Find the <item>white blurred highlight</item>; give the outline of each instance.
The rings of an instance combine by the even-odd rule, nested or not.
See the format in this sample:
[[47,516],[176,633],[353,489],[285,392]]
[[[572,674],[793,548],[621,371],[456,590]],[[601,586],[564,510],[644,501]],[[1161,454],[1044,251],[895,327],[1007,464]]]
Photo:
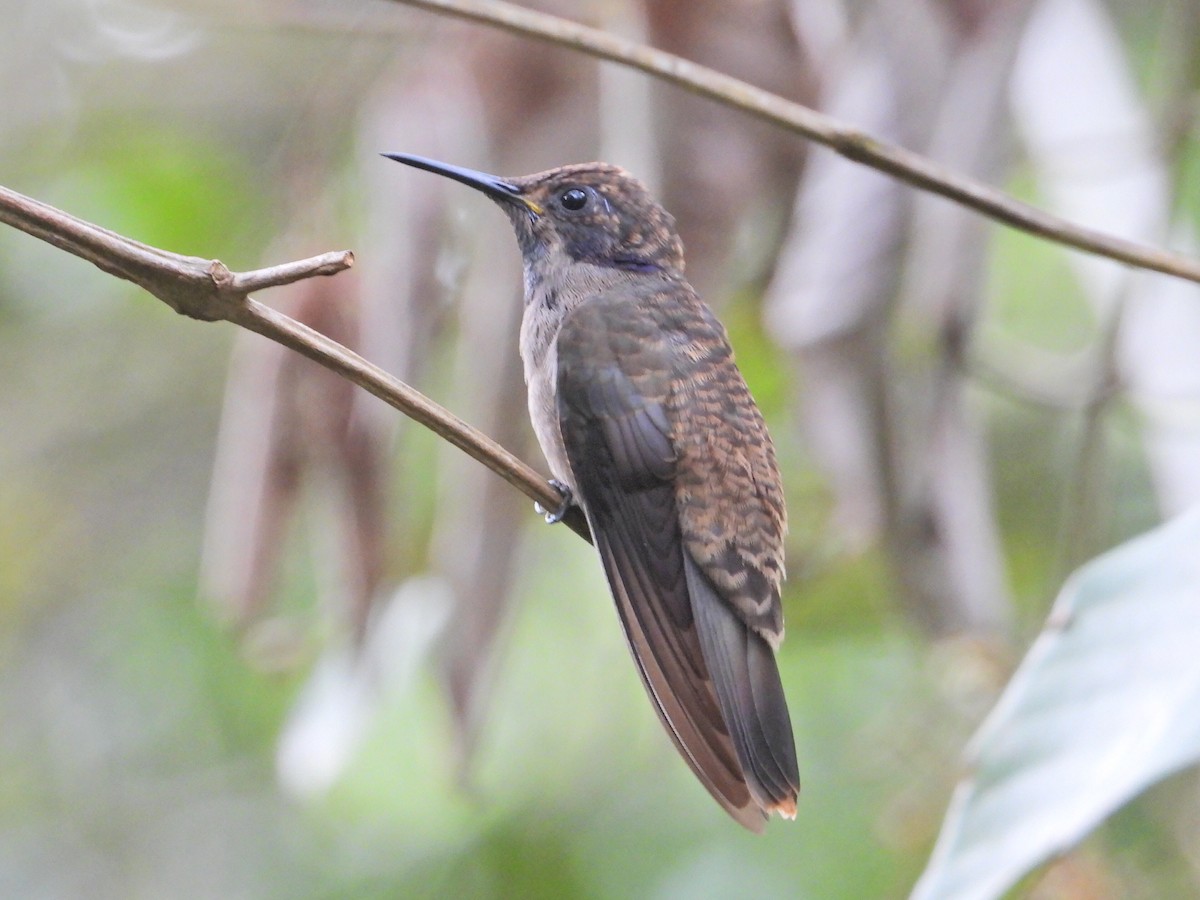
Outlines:
[[420,577],[407,580],[376,613],[359,654],[346,646],[331,648],[315,667],[282,729],[276,756],[277,777],[285,792],[300,798],[314,797],[333,787],[353,760],[381,704],[408,688],[438,636],[447,625],[454,598],[448,584],[441,578]]
[[[1058,213],[1096,229],[1151,244],[1166,244],[1193,257],[1200,251],[1191,228],[1171,225],[1170,177],[1155,138],[1154,122],[1139,94],[1116,32],[1103,6],[1090,0],[1045,0],[1032,15],[1011,85],[1014,116],[1047,203]],[[1144,441],[1161,509],[1167,516],[1200,502],[1200,324],[1200,298],[1195,285],[1162,275],[1133,271],[1117,263],[1084,254],[1070,254],[1070,262],[1098,316],[1106,319],[1122,299],[1126,301],[1118,344],[1118,371],[1144,418]]]
[[188,53],[199,44],[201,30],[195,22],[176,12],[126,0],[88,0],[82,6],[81,13],[73,27],[64,30],[64,35],[58,42],[58,48],[64,57],[80,62],[95,63],[116,59],[132,59],[147,62],[158,62]]

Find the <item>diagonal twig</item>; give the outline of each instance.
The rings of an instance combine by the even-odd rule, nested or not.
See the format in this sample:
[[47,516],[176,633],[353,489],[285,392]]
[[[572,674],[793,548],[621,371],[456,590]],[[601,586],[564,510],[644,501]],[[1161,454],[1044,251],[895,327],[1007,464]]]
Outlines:
[[[227,321],[269,338],[337,372],[472,456],[549,510],[561,503],[560,494],[544,479],[507,450],[419,392],[330,338],[249,297],[251,291],[288,284],[311,277],[332,275],[350,268],[355,260],[351,251],[334,251],[307,259],[241,273],[231,272],[221,261],[181,255],[143,244],[83,220],[44,203],[0,186],[0,221],[96,265],[104,271],[137,284],[181,314],[204,321]],[[588,539],[587,525],[577,508],[573,508],[564,520],[575,532]]]
[[570,48],[601,59],[624,65],[762,119],[829,147],[844,157],[882,171],[916,187],[933,192],[1019,230],[1070,247],[1138,267],[1200,283],[1200,261],[1079,225],[1019,200],[994,187],[939,166],[926,157],[878,138],[809,108],[683,58],[570,20],[531,10],[500,0],[393,0],[403,4],[496,27],[523,36]]

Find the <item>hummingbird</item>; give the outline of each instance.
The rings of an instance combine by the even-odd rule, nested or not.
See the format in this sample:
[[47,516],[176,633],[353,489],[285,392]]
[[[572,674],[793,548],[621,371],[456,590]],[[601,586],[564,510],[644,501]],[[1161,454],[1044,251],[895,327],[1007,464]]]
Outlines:
[[546,519],[554,522],[576,503],[586,516],[640,678],[674,745],[702,784],[734,820],[760,833],[771,812],[794,819],[799,781],[793,733],[775,655],[785,632],[780,601],[786,512],[776,456],[763,419],[736,364],[725,329],[685,279],[683,247],[672,218],[637,179],[619,167],[599,162],[569,165],[522,177],[503,178],[417,156],[386,153],[387,158],[464,183],[490,197],[509,216],[523,257],[525,303],[519,340],[532,425],[563,501]]

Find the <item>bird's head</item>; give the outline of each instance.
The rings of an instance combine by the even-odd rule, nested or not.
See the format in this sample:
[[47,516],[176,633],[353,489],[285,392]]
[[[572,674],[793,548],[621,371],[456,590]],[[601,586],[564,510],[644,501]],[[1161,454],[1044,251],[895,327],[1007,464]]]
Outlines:
[[390,159],[436,173],[476,188],[496,201],[508,214],[527,262],[548,257],[633,272],[683,272],[683,245],[676,233],[674,219],[656,202],[642,183],[621,168],[603,163],[585,163],[565,166],[522,177],[503,178],[406,154],[383,154]]

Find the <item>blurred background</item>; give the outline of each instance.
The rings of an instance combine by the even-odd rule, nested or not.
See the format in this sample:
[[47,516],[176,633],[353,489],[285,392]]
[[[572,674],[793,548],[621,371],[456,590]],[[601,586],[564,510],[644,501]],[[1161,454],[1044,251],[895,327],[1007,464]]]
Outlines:
[[[180,318],[138,290],[13,230],[0,230],[0,897],[65,897],[904,897],[923,868],[969,738],[1040,625],[1065,575],[1085,559],[1200,499],[1200,307],[1194,286],[1128,270],[1007,231],[723,108],[569,53],[387,3],[76,0],[0,3],[0,183],[143,242],[247,269],[342,247],[357,252],[354,271],[259,297],[337,338],[435,398],[545,471],[527,427],[515,333],[520,314],[519,257],[504,217],[473,191],[379,158],[400,150],[512,175],[600,157],[634,170],[678,218],[693,283],[721,315],[781,453],[791,520],[783,669],[804,781],[798,818],[755,838],[726,819],[676,756],[638,682],[591,549],[564,528],[544,528],[524,498],[473,462],[331,376],[256,337]],[[542,8],[653,44],[809,104],[1093,227],[1195,253],[1200,6],[1192,0],[854,0],[545,0]],[[1022,888],[1035,897],[1175,897],[1200,893],[1200,816],[1194,772],[1152,790]]]

